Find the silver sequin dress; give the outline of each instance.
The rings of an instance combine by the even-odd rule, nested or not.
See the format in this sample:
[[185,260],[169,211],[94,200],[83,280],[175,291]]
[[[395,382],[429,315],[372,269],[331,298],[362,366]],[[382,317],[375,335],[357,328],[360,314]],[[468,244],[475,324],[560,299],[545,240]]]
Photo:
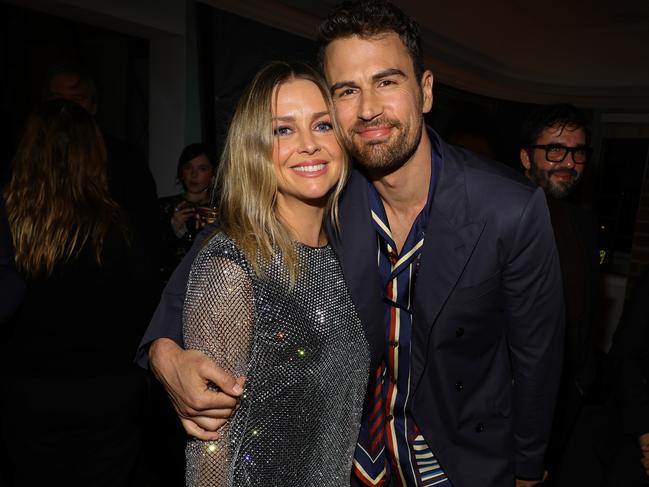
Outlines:
[[203,351],[230,373],[247,377],[243,399],[232,420],[221,429],[221,439],[213,442],[189,440],[186,449],[186,484],[193,487],[242,487],[247,486],[340,487],[349,485],[352,459],[358,433],[369,371],[370,357],[369,345],[345,284],[338,261],[330,247],[312,248],[296,243],[300,264],[300,272],[294,288],[289,289],[288,274],[277,258],[264,269],[264,278],[257,277],[232,240],[219,233],[201,250],[192,266],[183,313],[183,327],[185,347]]

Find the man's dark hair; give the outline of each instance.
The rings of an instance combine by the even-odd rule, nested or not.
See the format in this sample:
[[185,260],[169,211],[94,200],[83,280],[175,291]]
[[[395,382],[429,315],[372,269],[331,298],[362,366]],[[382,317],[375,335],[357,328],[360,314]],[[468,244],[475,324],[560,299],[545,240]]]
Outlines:
[[586,143],[588,146],[590,139],[589,126],[589,122],[583,111],[570,104],[556,104],[539,106],[530,113],[523,123],[521,130],[521,147],[528,148],[535,144],[545,129],[558,126],[562,130],[567,127],[572,130],[578,128],[582,129],[586,136]]
[[335,40],[356,35],[363,38],[394,32],[398,35],[410,54],[414,69],[415,76],[420,80],[424,71],[423,55],[421,49],[420,29],[417,23],[400,9],[389,2],[384,0],[363,0],[359,1],[346,1],[339,4],[330,11],[328,17],[320,25],[318,29],[317,42],[318,49],[317,58],[318,67],[322,72],[324,67],[324,52],[328,44]]
[[214,167],[214,160],[209,151],[206,145],[201,143],[194,143],[185,147],[182,152],[179,158],[177,168],[177,177],[179,181],[182,180],[182,174],[184,165],[191,160],[204,154],[207,158],[213,169]]
[[62,75],[76,75],[78,78],[78,85],[83,87],[87,94],[90,102],[96,104],[97,102],[97,88],[94,79],[88,70],[84,67],[78,64],[72,63],[64,63],[52,66],[47,70],[42,87],[42,91],[41,95],[43,100],[47,100],[51,98],[50,83],[56,77]]

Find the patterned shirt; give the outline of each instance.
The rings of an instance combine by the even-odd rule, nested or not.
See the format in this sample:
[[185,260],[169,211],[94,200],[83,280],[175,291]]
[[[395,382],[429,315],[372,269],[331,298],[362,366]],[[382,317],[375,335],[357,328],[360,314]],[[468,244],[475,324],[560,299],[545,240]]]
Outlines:
[[425,487],[436,485],[450,487],[450,483],[409,412],[410,390],[412,311],[411,302],[424,241],[426,224],[433,199],[433,194],[440,163],[440,156],[436,147],[432,155],[432,169],[427,202],[415,221],[399,253],[391,233],[384,206],[378,193],[372,184],[368,182],[371,213],[371,217],[377,233],[378,252],[377,263],[384,291],[384,319],[386,330],[386,342],[385,361],[374,376],[374,396],[365,417],[354,461],[354,473],[365,485],[385,485],[390,478],[394,485]]

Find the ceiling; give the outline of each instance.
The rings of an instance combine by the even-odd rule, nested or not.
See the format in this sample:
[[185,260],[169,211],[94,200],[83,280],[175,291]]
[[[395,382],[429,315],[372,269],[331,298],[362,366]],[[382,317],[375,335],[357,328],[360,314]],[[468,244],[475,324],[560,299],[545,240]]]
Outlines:
[[[490,2],[482,0],[394,0],[397,4],[417,20],[421,26],[426,61],[438,80],[455,87],[484,95],[519,101],[541,103],[566,101],[587,107],[611,111],[649,112],[649,0],[548,0],[544,2],[505,0]],[[317,2],[302,0],[205,0],[210,4],[310,38],[314,36],[315,28],[336,0],[321,0]]]

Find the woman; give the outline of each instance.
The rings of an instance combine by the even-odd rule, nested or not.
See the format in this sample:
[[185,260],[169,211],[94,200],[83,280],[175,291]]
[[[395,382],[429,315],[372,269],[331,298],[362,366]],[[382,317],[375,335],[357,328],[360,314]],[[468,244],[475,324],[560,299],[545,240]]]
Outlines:
[[15,467],[16,485],[64,485],[125,486],[135,482],[133,472],[140,447],[140,436],[137,418],[146,388],[145,378],[132,364],[132,354],[149,315],[151,299],[146,293],[152,288],[146,254],[127,228],[125,216],[108,193],[106,155],[103,139],[91,115],[75,103],[64,100],[53,100],[40,105],[31,116],[13,162],[13,174],[4,195],[15,252],[16,267],[26,282],[24,302],[9,325],[11,336],[3,354],[3,431],[9,452]]
[[165,279],[170,274],[192,245],[195,234],[207,222],[214,219],[213,205],[211,191],[214,181],[214,167],[205,145],[197,143],[185,146],[180,156],[177,167],[177,177],[183,188],[183,193],[159,199],[165,253],[164,257]]
[[307,65],[275,62],[260,70],[242,97],[231,124],[218,174],[222,231],[213,236],[198,255],[191,269],[183,316],[185,346],[204,351],[234,376],[246,375],[244,398],[234,417],[222,429],[219,441],[189,440],[187,447],[187,486],[349,486],[352,457],[358,433],[371,352],[322,224],[326,217],[337,223],[337,202],[348,171],[348,161],[339,144],[331,99],[321,77]]

